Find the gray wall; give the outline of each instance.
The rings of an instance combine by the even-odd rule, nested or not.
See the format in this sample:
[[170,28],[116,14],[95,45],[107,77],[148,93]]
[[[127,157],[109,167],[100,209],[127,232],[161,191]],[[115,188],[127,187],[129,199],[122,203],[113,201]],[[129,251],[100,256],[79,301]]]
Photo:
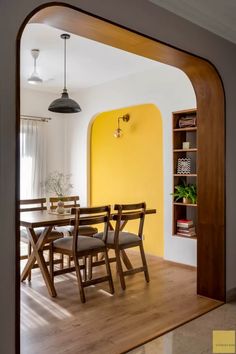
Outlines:
[[[236,127],[236,101],[234,96],[236,72],[236,46],[164,10],[145,0],[70,0],[69,3],[82,9],[133,29],[190,52],[208,59],[216,66],[222,78],[225,89],[226,99],[226,151],[227,211],[226,223],[227,227],[227,291],[236,287],[236,278],[235,274],[236,264],[236,218],[235,214],[236,196],[236,170],[235,165],[236,141],[235,137]],[[0,272],[1,279],[0,304],[1,337],[0,342],[0,353],[5,354],[15,353],[14,337],[15,311],[15,256],[14,243],[15,237],[14,233],[15,183],[15,86],[16,38],[19,28],[27,15],[36,7],[47,2],[40,0],[0,0],[0,29],[2,34],[1,43],[0,68],[0,180],[1,211],[0,213],[1,225]]]

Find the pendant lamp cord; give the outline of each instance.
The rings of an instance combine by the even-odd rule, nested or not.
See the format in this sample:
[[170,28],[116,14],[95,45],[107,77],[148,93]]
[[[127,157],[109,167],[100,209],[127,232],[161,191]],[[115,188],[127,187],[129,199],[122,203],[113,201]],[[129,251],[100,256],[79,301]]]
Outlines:
[[66,90],[66,37],[64,40],[64,90]]

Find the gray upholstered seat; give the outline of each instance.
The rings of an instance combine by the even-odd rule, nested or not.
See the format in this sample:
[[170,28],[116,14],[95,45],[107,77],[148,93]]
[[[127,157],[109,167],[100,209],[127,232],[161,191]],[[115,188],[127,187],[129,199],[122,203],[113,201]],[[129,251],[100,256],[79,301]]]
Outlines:
[[[77,250],[78,252],[95,249],[98,249],[102,247],[105,245],[103,241],[97,238],[90,237],[86,236],[78,236],[78,243]],[[72,251],[73,243],[73,239],[74,238],[66,236],[68,237],[64,237],[55,241],[54,242],[53,244],[55,248],[61,248],[65,250]]]
[[[135,234],[128,232],[119,232],[119,245],[123,245],[140,242],[140,238]],[[109,248],[109,245],[114,245],[114,231],[109,231],[108,234],[107,241],[107,245]],[[103,235],[102,231],[101,233],[97,233],[94,237],[100,239],[102,239]]]
[[[92,236],[98,232],[97,228],[89,226],[79,226],[79,235],[88,236]],[[55,227],[55,230],[62,233],[64,236],[68,236],[72,235],[72,233],[74,228],[72,225],[68,225],[66,226],[59,226]]]
[[54,229],[55,231],[60,232],[65,236],[69,236],[72,235],[73,230],[73,226],[69,225],[67,226],[56,226]]
[[90,226],[79,226],[78,232],[80,234],[78,235],[89,236],[96,234],[98,231],[98,229],[94,227]]
[[[51,241],[55,240],[59,238],[63,237],[63,233],[56,230],[52,230],[48,239]],[[28,243],[29,241],[29,240],[26,229],[25,228],[21,228],[20,231],[20,240],[23,242]],[[44,230],[44,228],[35,228],[34,230],[37,237],[38,238]]]

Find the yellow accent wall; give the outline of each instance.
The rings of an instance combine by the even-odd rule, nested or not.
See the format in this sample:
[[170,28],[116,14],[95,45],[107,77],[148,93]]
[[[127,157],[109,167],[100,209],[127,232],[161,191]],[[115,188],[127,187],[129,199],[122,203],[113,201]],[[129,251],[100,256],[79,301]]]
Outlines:
[[[147,215],[145,220],[144,233],[145,238],[144,242],[145,252],[155,255],[163,256],[164,246],[163,223],[163,208],[164,204],[163,195],[163,151],[162,120],[160,110],[153,104],[144,104],[142,105],[134,106],[102,113],[96,117],[91,127],[90,166],[90,199],[91,205],[96,205],[122,203],[131,203],[135,202],[146,201],[148,207],[157,209],[157,215]],[[117,118],[128,113],[130,114],[130,121],[126,123],[121,121],[121,127],[124,135],[120,138],[115,138],[113,134],[117,126]],[[135,225],[128,223],[125,230],[134,231]]]

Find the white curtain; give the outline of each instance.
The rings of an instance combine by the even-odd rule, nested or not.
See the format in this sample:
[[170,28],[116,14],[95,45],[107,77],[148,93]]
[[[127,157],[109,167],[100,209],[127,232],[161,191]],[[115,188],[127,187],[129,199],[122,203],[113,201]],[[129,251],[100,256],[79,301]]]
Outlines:
[[21,119],[20,142],[20,198],[23,199],[39,198],[44,196],[43,182],[45,181],[46,175],[46,123],[44,122],[29,120]]

